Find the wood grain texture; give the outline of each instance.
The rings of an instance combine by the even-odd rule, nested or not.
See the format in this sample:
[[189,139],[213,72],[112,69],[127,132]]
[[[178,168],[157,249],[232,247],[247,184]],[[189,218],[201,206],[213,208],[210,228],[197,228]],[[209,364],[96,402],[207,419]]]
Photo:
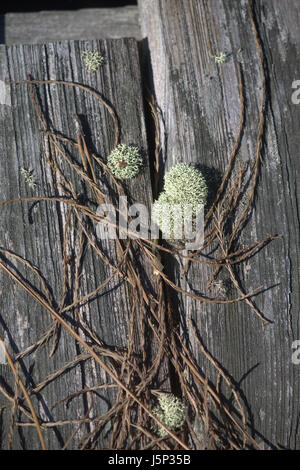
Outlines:
[[27,44],[44,43],[61,40],[113,38],[118,38],[133,37],[140,40],[140,31],[138,10],[136,6],[128,6],[116,8],[103,8],[83,9],[71,11],[44,11],[24,13],[9,13],[2,15],[3,19],[3,24],[0,28],[4,30],[2,34],[3,41],[6,45],[19,44]]
[[[65,41],[40,45],[1,46],[1,80],[24,80],[29,72],[35,80],[65,80],[83,84],[101,93],[114,108],[118,116],[121,133],[120,142],[138,146],[144,155],[145,165],[140,175],[125,185],[125,189],[132,199],[149,206],[152,199],[149,171],[147,161],[147,143],[143,112],[143,104],[137,44],[134,39],[92,41]],[[78,361],[37,393],[30,393],[40,421],[51,423],[43,430],[47,449],[61,448],[78,424],[50,426],[52,422],[100,417],[110,409],[116,398],[117,387],[99,389],[87,395],[75,395],[84,388],[113,383],[109,375],[88,357],[83,356],[86,352],[69,334],[62,330],[56,352],[49,358],[52,342],[21,359],[20,373],[31,391],[47,377],[78,356]],[[42,127],[35,114],[27,84],[6,86],[2,94],[1,115],[1,128],[0,201],[22,197],[61,195],[61,189],[55,186],[55,179],[45,159],[49,150],[40,131]],[[18,254],[40,268],[50,290],[54,308],[58,309],[62,293],[63,226],[67,218],[68,207],[64,203],[44,202],[18,202],[1,207],[0,247]],[[36,85],[38,101],[49,129],[74,139],[76,135],[73,114],[81,116],[89,148],[105,159],[114,146],[114,128],[112,118],[100,101],[86,91],[62,85]],[[77,324],[72,309],[63,316],[89,342],[82,320],[86,323],[112,352],[125,355],[130,322],[134,322],[134,335],[133,354],[139,356],[142,327],[135,318],[143,303],[141,298],[133,309],[134,294],[125,281],[115,275],[108,284],[87,302],[81,302]],[[0,269],[0,333],[11,355],[16,355],[37,341],[52,323],[50,315]],[[115,272],[97,256],[92,248],[85,242],[80,270],[79,297],[92,291]],[[11,448],[39,449],[36,429],[31,426],[16,427]],[[40,283],[31,270],[2,251],[1,260],[19,276],[34,286],[42,293]],[[65,175],[84,200],[91,196],[86,184],[59,155],[58,160]],[[96,73],[88,72],[80,56],[84,50],[99,50],[105,57],[105,63]],[[8,398],[1,393],[0,407],[6,406],[1,415],[1,447],[7,449],[11,408]],[[79,249],[79,225],[74,223],[66,241],[68,260],[73,263]],[[14,383],[11,371],[7,364],[0,364],[1,387],[14,397]],[[108,446],[113,421],[107,423],[96,436],[96,448],[104,448]],[[101,242],[105,254],[115,267],[118,259],[114,241]],[[97,419],[87,429],[84,423],[69,446],[75,448],[85,434],[96,426]],[[71,302],[74,291],[74,267],[68,266],[68,292],[67,303]],[[109,182],[100,167],[96,165],[96,174],[104,191],[110,192]],[[32,188],[27,185],[20,168],[32,171],[36,186]],[[75,148],[65,143],[66,150],[80,166],[80,156]],[[14,420],[25,422],[31,421],[19,411]],[[73,394],[74,398],[53,407],[57,402]],[[141,268],[147,282],[149,271],[145,265]],[[152,339],[149,332],[148,339],[141,339],[147,345]],[[142,262],[137,254],[135,260],[137,264]],[[126,381],[119,370],[119,379]]]
[[[221,366],[240,394],[246,413],[250,431],[263,448],[273,448],[276,444],[293,449],[300,448],[299,421],[300,417],[299,402],[300,394],[299,365],[292,363],[293,342],[300,337],[299,306],[299,184],[300,106],[292,103],[292,82],[300,77],[299,46],[299,5],[297,0],[267,2],[257,1],[253,3],[257,25],[263,49],[267,82],[265,117],[266,121],[259,181],[251,217],[239,238],[237,249],[275,233],[283,237],[269,244],[255,256],[237,268],[236,273],[247,292],[263,284],[266,290],[252,299],[257,307],[273,323],[266,326],[244,302],[225,305],[210,305],[174,294],[181,316],[182,334],[186,334],[199,366],[215,381],[217,375],[202,353],[188,324],[188,318],[194,319],[204,345]],[[246,103],[246,118],[238,157],[248,165],[253,162],[257,133],[261,79],[257,50],[246,1],[139,0],[144,56],[148,62],[148,75],[161,113],[160,128],[162,142],[161,175],[177,162],[196,162],[223,175],[237,132],[240,116],[240,107],[237,62],[242,66]],[[201,265],[193,265],[184,279],[180,280],[181,262],[178,258],[169,269],[175,281],[187,291],[213,297],[213,293],[206,290],[207,281],[212,271]],[[227,54],[226,62],[218,65],[213,59],[223,51]],[[231,289],[230,297],[237,297],[235,289]]]

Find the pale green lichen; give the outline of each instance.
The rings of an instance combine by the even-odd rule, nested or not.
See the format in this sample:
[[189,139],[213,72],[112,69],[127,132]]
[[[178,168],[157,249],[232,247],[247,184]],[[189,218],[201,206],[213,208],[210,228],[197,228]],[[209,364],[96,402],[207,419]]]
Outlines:
[[208,189],[205,179],[200,171],[193,166],[187,163],[178,163],[165,174],[164,181],[164,189],[153,205],[152,217],[159,227],[163,234],[167,234],[167,238],[177,238],[174,233],[176,227],[182,227],[184,223],[184,217],[189,209],[193,218],[197,215],[200,206],[204,206],[207,200]]
[[[161,231],[164,237],[170,241],[182,238],[182,228],[184,220],[183,219],[183,212],[180,204],[171,197],[164,191],[160,195],[157,201],[154,202],[152,211],[152,215],[153,219],[157,224]],[[177,231],[179,231],[179,237]]]
[[167,172],[164,178],[164,190],[169,199],[179,204],[191,204],[195,209],[198,204],[203,204],[206,202],[207,192],[207,187],[206,182],[201,172],[196,168],[187,163],[178,163]]
[[227,54],[223,52],[221,52],[219,56],[214,56],[214,58],[216,63],[221,64],[225,62],[227,58]]
[[[184,424],[185,418],[185,406],[183,402],[179,398],[172,394],[167,394],[163,393],[158,397],[159,405],[153,409],[153,413],[169,430],[173,431],[179,428]],[[161,427],[156,426],[155,430],[156,430],[161,437],[165,437],[168,433]]]
[[37,185],[34,178],[33,171],[34,170],[30,170],[23,168],[21,168],[20,171],[22,175],[24,178],[26,184],[32,189],[36,188]]
[[143,164],[143,160],[139,152],[138,148],[124,144],[119,144],[110,154],[107,161],[107,165],[110,170],[116,178],[121,179],[129,179],[135,177],[139,172]]
[[85,51],[83,52],[82,53],[82,57],[86,66],[87,70],[90,72],[94,72],[102,65],[104,61],[104,57],[97,51]]

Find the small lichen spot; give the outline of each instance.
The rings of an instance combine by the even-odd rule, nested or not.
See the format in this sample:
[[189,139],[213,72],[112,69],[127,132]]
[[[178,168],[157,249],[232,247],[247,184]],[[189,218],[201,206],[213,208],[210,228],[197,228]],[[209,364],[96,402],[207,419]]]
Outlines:
[[104,57],[97,51],[85,51],[83,52],[82,53],[82,57],[86,66],[87,70],[90,72],[94,72],[102,65],[104,61]]
[[214,58],[216,63],[221,64],[225,62],[227,58],[227,54],[223,52],[221,52],[219,56],[214,56]]
[[33,170],[29,170],[24,168],[21,168],[20,171],[22,175],[24,178],[26,184],[32,189],[36,188],[37,185],[34,179]]

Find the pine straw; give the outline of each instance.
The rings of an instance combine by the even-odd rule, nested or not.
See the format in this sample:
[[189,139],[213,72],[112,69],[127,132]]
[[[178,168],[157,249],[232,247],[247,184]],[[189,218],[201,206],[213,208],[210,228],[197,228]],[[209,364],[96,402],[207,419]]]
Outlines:
[[[117,261],[113,262],[101,249],[88,229],[87,221],[98,221],[102,218],[88,205],[79,201],[73,184],[66,178],[58,161],[58,155],[89,187],[96,206],[104,202],[113,204],[115,200],[103,191],[96,177],[96,169],[100,167],[107,174],[115,195],[125,195],[123,187],[112,175],[102,158],[89,150],[78,119],[74,117],[76,132],[75,139],[63,137],[48,129],[36,99],[34,85],[49,84],[78,87],[99,99],[111,115],[115,130],[114,146],[119,143],[120,129],[116,112],[104,97],[82,85],[70,82],[50,80],[43,81],[30,79],[11,83],[28,85],[36,115],[42,127],[45,145],[45,161],[50,167],[55,183],[53,191],[60,196],[27,197],[1,202],[1,206],[15,202],[47,201],[64,205],[67,210],[63,223],[62,292],[58,307],[39,268],[20,256],[8,250],[1,249],[2,254],[24,265],[33,272],[40,284],[42,291],[38,291],[11,271],[4,262],[0,262],[1,268],[45,309],[53,319],[51,326],[35,343],[11,359],[2,342],[17,384],[23,392],[29,406],[25,406],[16,386],[13,394],[0,384],[0,391],[7,399],[11,408],[8,447],[12,448],[14,428],[35,426],[41,447],[45,448],[43,433],[57,426],[73,425],[73,431],[62,448],[96,448],[98,435],[107,423],[112,423],[109,448],[120,449],[235,449],[260,448],[248,431],[248,422],[241,398],[232,381],[202,343],[195,325],[191,321],[189,327],[201,351],[219,375],[215,384],[199,367],[193,354],[180,335],[176,321],[178,314],[171,302],[173,290],[182,296],[189,296],[201,303],[220,304],[245,302],[264,323],[268,321],[250,299],[263,285],[247,293],[236,277],[233,266],[244,262],[276,237],[270,236],[235,251],[231,249],[251,212],[260,171],[262,141],[265,117],[265,77],[262,51],[251,6],[249,1],[250,18],[257,49],[262,81],[256,149],[250,177],[245,184],[245,168],[237,159],[245,118],[244,87],[241,65],[237,64],[238,70],[240,105],[240,121],[235,142],[225,171],[214,201],[206,215],[204,247],[188,256],[180,250],[171,248],[156,240],[143,239],[123,241],[116,239]],[[96,361],[107,373],[113,382],[84,388],[54,404],[68,403],[81,395],[88,404],[82,419],[44,421],[34,410],[31,398],[42,391],[47,385],[84,361]],[[108,347],[82,318],[79,308],[94,299],[116,277],[122,278],[129,286],[132,296],[127,348]],[[168,256],[180,256],[186,263],[182,275],[186,274],[191,263],[207,265],[213,269],[208,287],[214,282],[222,269],[226,269],[237,292],[236,298],[223,300],[185,291],[177,285],[162,271],[161,258],[162,253]],[[165,357],[170,361],[187,405],[186,425],[181,432],[173,432],[167,429],[151,411],[157,374]],[[54,355],[59,341],[59,328],[63,328],[75,339],[77,356],[43,379],[33,390],[27,391],[14,365],[23,358],[41,349],[52,339],[50,356]],[[89,245],[99,259],[112,269],[112,274],[92,291],[81,296],[81,267],[84,260],[85,244]],[[160,154],[159,120],[156,106],[152,96],[148,93],[148,102],[155,128],[154,173],[153,195],[157,198]],[[102,417],[93,415],[95,392],[99,389],[117,388],[116,401]],[[137,250],[154,271],[155,295],[150,292],[134,261]],[[226,222],[238,209],[241,195],[247,187],[246,203],[233,227],[230,237],[226,237],[224,226]],[[150,330],[154,336],[156,356],[149,359],[145,339]],[[69,143],[80,158],[80,163],[68,156],[64,150],[63,143]],[[140,333],[140,360],[134,351],[134,333],[136,325]],[[154,420],[168,432],[168,438],[158,438],[153,429]],[[229,406],[221,389],[221,381],[235,402]],[[214,258],[204,257],[205,249],[217,245]],[[69,239],[76,240],[75,256],[70,260]],[[193,424],[196,419],[203,424],[202,436],[196,432]],[[64,316],[68,312],[73,314],[73,327]],[[16,419],[18,412],[30,421],[20,421]],[[74,442],[81,430],[79,442]],[[85,331],[85,340],[79,330]],[[70,287],[74,295],[70,300]]]

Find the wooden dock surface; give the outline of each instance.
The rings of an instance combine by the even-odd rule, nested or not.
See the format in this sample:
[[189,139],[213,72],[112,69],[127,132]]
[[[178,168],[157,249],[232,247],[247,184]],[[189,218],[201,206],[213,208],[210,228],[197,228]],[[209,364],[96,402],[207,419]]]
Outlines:
[[[181,278],[182,263],[178,261],[174,268],[174,282],[190,293],[227,298],[227,288],[232,299],[263,285],[261,293],[252,297],[253,307],[273,323],[266,325],[246,301],[223,305],[212,305],[195,301],[190,296],[179,300],[182,323],[187,325],[186,332],[199,367],[214,376],[212,365],[199,346],[199,339],[242,395],[254,436],[267,447],[272,443],[294,448],[299,447],[299,365],[292,363],[293,346],[299,337],[299,160],[297,156],[300,142],[299,125],[299,105],[292,103],[293,83],[299,76],[299,29],[296,19],[300,17],[298,1],[253,2],[253,22],[247,1],[237,2],[216,1],[188,2],[173,1],[153,2],[141,0],[140,4],[143,36],[150,54],[150,72],[156,99],[161,111],[160,127],[162,139],[161,165],[163,173],[178,161],[196,162],[223,175],[238,136],[242,113],[238,72],[241,68],[244,109],[243,129],[233,165],[233,174],[235,178],[239,171],[238,161],[245,165],[245,187],[240,206],[233,213],[222,243],[226,249],[235,225],[243,211],[253,180],[251,171],[255,164],[256,145],[261,125],[263,129],[256,188],[252,208],[242,230],[232,242],[232,252],[272,235],[281,236],[244,262],[232,267],[239,286],[235,287],[229,270],[224,268],[209,290],[206,285],[213,272],[213,268],[200,264],[193,264],[185,277]],[[193,319],[198,333],[197,340],[186,319]],[[206,251],[215,257],[213,250],[219,245],[219,256],[223,255],[219,242]],[[216,63],[222,52],[227,55],[224,63]],[[151,5],[152,15],[146,15]],[[226,208],[226,202],[220,208],[220,212]]]
[[[299,313],[299,145],[300,104],[295,93],[300,74],[299,57],[299,9],[297,0],[250,1],[138,0],[142,40],[122,39],[69,40],[50,43],[1,46],[1,130],[0,201],[44,197],[48,200],[20,200],[1,205],[0,250],[0,335],[30,398],[26,399],[3,352],[0,367],[0,440],[2,448],[40,448],[44,438],[46,448],[116,448],[195,449],[212,448],[299,449],[299,345],[300,336]],[[102,197],[97,187],[115,202],[118,191],[149,208],[163,186],[163,174],[178,162],[196,163],[208,180],[210,198],[206,209],[205,248],[197,252],[177,251],[162,242],[162,249],[154,251],[146,241],[96,241],[95,222],[87,214],[94,213]],[[151,413],[159,390],[180,396],[186,404],[186,424],[167,439],[155,441],[155,427]],[[116,143],[117,128],[120,142],[139,147],[145,161],[141,174],[120,188],[105,170],[106,158]],[[81,54],[86,50],[98,50],[106,60],[96,72],[88,72]],[[93,177],[73,116],[79,116],[97,182],[94,186]],[[25,81],[30,73],[31,80],[70,82],[4,85],[8,81]],[[37,423],[29,405],[30,399],[37,415]],[[59,321],[66,321],[72,331]]]

